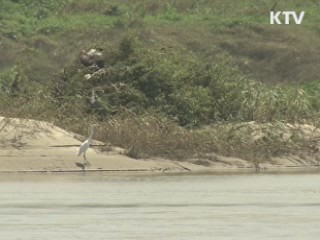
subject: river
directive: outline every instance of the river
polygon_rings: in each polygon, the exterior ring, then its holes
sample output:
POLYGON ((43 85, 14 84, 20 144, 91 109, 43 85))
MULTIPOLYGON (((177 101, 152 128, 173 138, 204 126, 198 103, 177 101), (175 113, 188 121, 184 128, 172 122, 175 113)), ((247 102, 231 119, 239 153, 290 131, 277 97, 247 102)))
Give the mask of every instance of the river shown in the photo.
POLYGON ((6 174, 0 176, 0 239, 7 240, 64 240, 82 239, 91 240, 126 239, 149 240, 156 239, 167 240, 242 239, 319 239, 320 233, 320 173, 280 174, 175 174, 120 174, 102 173, 98 174, 6 174))

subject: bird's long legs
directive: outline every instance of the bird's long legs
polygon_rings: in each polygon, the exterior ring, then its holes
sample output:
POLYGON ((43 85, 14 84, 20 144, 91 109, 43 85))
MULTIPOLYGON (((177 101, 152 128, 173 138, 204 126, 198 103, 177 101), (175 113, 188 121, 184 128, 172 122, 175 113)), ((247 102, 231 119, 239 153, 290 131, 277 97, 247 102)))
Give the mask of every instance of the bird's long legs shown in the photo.
POLYGON ((84 161, 84 166, 90 166, 91 165, 87 159, 86 156, 85 152, 83 155, 84 161))

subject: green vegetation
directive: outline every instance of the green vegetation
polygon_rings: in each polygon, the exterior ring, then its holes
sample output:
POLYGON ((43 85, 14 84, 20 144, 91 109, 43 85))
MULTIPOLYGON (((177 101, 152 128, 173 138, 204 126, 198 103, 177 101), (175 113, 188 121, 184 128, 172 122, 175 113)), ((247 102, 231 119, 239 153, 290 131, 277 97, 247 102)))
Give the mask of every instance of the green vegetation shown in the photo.
POLYGON ((283 154, 292 154, 301 149, 314 153, 316 146, 314 140, 306 141, 299 136, 284 140, 270 132, 282 132, 285 123, 306 122, 316 124, 319 116, 320 94, 318 66, 320 49, 318 25, 320 6, 318 1, 278 1, 277 10, 306 10, 305 22, 300 26, 269 26, 269 11, 274 5, 274 0, 211 1, 177 0, 154 1, 150 0, 114 1, 97 0, 91 1, 80 0, 36 1, 3 0, 1 10, 0 47, 1 51, 0 68, 1 114, 7 116, 34 118, 51 121, 61 126, 80 133, 86 133, 88 125, 97 121, 101 128, 99 139, 126 148, 129 155, 136 158, 155 156, 181 159, 202 157, 213 152, 230 156, 242 156, 253 161, 283 154), (104 68, 86 67, 78 61, 82 49, 102 48, 104 68), (251 128, 238 128, 238 123, 251 121, 261 123, 261 128, 266 130, 266 137, 253 142, 251 128))

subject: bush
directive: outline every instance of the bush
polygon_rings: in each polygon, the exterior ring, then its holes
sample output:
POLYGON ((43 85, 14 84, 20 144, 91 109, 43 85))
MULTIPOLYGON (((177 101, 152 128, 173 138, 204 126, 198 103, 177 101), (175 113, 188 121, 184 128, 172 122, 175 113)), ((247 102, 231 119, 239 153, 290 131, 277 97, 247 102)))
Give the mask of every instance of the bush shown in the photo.
POLYGON ((19 87, 18 84, 19 79, 18 78, 19 74, 16 66, 13 67, 4 69, 1 70, 0 75, 0 90, 1 94, 9 94, 15 92, 16 90, 17 92, 19 87))

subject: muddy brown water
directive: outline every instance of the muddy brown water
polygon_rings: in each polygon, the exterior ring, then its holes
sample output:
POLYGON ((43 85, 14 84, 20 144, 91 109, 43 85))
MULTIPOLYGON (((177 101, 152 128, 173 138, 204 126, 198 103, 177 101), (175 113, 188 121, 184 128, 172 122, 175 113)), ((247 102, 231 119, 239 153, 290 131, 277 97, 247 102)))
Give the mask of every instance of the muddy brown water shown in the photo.
POLYGON ((12 240, 79 239, 93 240, 100 239, 143 239, 147 240, 156 239, 166 240, 231 239, 320 239, 320 173, 274 174, 186 174, 147 175, 133 174, 118 174, 102 173, 100 174, 7 174, 0 176, 0 239, 12 240))

